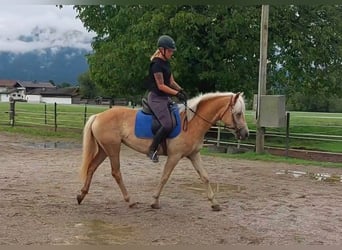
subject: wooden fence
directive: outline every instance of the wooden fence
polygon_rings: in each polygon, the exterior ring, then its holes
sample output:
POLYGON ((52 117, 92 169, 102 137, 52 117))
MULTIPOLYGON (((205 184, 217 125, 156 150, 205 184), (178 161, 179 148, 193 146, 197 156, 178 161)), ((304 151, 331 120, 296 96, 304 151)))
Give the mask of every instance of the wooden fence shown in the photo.
MULTIPOLYGON (((329 147, 325 150, 342 153, 342 114, 291 112, 291 121, 288 128, 270 129, 266 127, 265 140, 265 146, 271 146, 285 148, 301 148, 299 147, 314 148, 318 144, 329 147)), ((47 128, 56 131, 64 129, 72 129, 81 132, 86 121, 91 115, 101 112, 109 108, 110 106, 81 104, 77 105, 47 104, 43 103, 39 104, 21 103, 19 102, 14 104, 4 103, 0 103, 0 126, 35 127, 41 129, 47 128)), ((254 117, 255 113, 252 111, 247 111, 246 117, 250 130, 250 138, 244 142, 237 141, 231 133, 217 126, 213 126, 206 135, 205 139, 205 143, 210 143, 219 146, 235 145, 237 147, 254 147, 255 143, 255 132, 254 117)))

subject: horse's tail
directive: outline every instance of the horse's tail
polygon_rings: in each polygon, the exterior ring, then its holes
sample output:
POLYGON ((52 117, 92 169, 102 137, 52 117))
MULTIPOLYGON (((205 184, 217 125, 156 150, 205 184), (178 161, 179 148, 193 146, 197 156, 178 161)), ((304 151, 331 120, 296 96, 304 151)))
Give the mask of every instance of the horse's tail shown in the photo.
POLYGON ((83 146, 82 159, 82 163, 80 172, 80 176, 83 181, 86 179, 89 166, 90 163, 99 150, 98 145, 94 136, 92 132, 92 125, 96 117, 96 115, 91 115, 93 116, 90 116, 84 127, 83 132, 83 146))

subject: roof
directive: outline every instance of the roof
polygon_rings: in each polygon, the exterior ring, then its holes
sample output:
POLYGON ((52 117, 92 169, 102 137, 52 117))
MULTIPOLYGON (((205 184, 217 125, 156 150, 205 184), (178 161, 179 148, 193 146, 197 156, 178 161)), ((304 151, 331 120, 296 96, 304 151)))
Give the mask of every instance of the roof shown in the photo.
POLYGON ((0 80, 0 87, 14 88, 16 85, 17 83, 19 87, 18 81, 14 80, 0 80))
POLYGON ((56 88, 56 86, 49 82, 40 82, 24 81, 20 81, 20 85, 23 87, 28 88, 56 88))
POLYGON ((56 88, 56 86, 49 82, 38 82, 26 81, 8 80, 0 80, 0 87, 14 88, 16 87, 35 88, 56 88))
POLYGON ((32 95, 51 96, 74 96, 78 95, 79 89, 78 87, 67 87, 65 88, 44 89, 34 89, 27 92, 27 94, 32 95))

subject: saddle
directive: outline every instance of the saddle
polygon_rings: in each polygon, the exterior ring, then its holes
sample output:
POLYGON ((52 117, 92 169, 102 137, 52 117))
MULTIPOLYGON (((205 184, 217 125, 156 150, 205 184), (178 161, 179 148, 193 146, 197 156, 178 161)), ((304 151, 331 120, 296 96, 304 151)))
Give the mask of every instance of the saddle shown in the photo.
MULTIPOLYGON (((135 135, 139 138, 152 138, 161 125, 158 120, 153 113, 148 104, 146 98, 142 98, 142 109, 137 112, 135 126, 135 135)), ((181 128, 181 122, 178 105, 175 103, 171 103, 169 109, 172 115, 171 114, 172 119, 173 129, 169 134, 167 138, 173 138, 179 135, 181 128)))

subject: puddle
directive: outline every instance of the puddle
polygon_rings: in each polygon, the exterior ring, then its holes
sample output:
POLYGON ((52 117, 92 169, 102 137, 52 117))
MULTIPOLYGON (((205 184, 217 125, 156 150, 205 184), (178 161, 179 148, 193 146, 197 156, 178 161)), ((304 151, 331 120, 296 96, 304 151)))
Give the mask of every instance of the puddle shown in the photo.
MULTIPOLYGON (((211 186, 214 192, 216 193, 220 193, 220 192, 224 193, 231 192, 241 192, 241 191, 246 189, 245 187, 238 185, 229 184, 223 183, 211 183, 211 186)), ((202 183, 187 183, 185 184, 180 184, 181 186, 185 188, 202 194, 206 194, 207 190, 205 185, 202 183)))
POLYGON ((282 175, 283 174, 287 175, 291 175, 296 178, 306 175, 307 175, 307 172, 300 171, 290 170, 281 170, 275 173, 278 175, 282 175))
POLYGON ((342 175, 333 175, 326 173, 317 173, 315 174, 311 174, 310 177, 315 179, 319 181, 334 182, 338 182, 342 183, 342 175))
POLYGON ((342 175, 331 174, 327 173, 313 173, 300 171, 292 170, 280 170, 275 173, 278 175, 290 175, 296 178, 302 177, 306 177, 305 176, 318 181, 331 182, 333 183, 338 182, 342 183, 342 175))
POLYGON ((84 229, 85 233, 82 235, 75 236, 75 238, 81 242, 81 244, 99 245, 122 244, 128 243, 134 239, 134 231, 131 226, 117 225, 112 224, 101 220, 94 220, 83 223, 79 223, 74 226, 76 227, 84 229))
POLYGON ((37 148, 42 149, 42 148, 47 149, 68 149, 79 148, 83 147, 80 145, 82 144, 70 142, 25 142, 23 143, 25 147, 33 148, 37 148))

